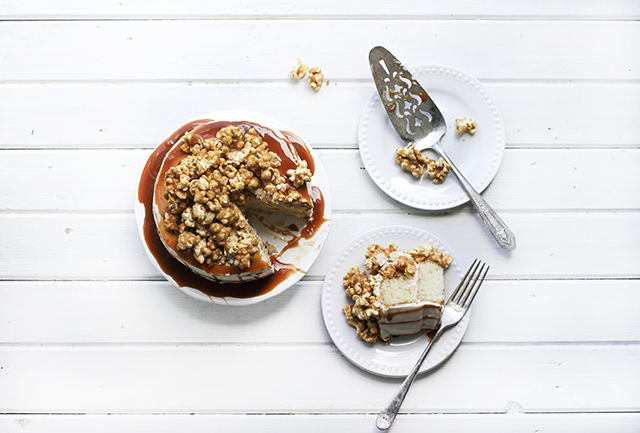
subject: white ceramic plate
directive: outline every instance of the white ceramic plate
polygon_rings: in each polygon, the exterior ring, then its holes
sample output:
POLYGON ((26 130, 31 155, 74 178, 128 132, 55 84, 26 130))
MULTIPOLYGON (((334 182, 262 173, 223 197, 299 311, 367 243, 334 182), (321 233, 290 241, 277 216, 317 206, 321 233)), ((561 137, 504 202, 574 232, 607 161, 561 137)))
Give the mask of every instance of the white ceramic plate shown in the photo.
MULTIPOLYGON (((429 94, 444 116, 448 128, 440 143, 444 150, 478 192, 482 192, 490 183, 496 175, 504 152, 505 142, 504 124, 500 112, 484 87, 474 78, 463 72, 447 66, 428 65, 411 68, 411 72, 429 94), (457 136, 455 118, 471 117, 478 122, 477 132, 473 135, 467 133, 457 136)), ((411 207, 428 210, 443 210, 461 205, 468 201, 468 197, 451 172, 443 184, 435 184, 427 174, 418 180, 408 172, 402 170, 395 160, 395 149, 405 146, 392 125, 382 105, 379 95, 376 91, 370 98, 361 116, 359 126, 359 144, 361 157, 367 171, 379 188, 396 200, 411 207)), ((438 159, 429 149, 430 157, 438 159)))
MULTIPOLYGON (((454 258, 451 264, 445 271, 445 299, 449 298, 463 276, 459 261, 449 247, 430 233, 410 227, 392 226, 377 229, 361 235, 346 247, 326 277, 322 292, 322 310, 325 324, 333 341, 342 354, 353 363, 364 370, 377 375, 389 377, 403 377, 407 375, 426 346, 429 338, 425 332, 412 336, 395 337, 388 342, 367 343, 357 337, 355 329, 346 322, 341 308, 353 302, 346 294, 341 280, 351 267, 357 266, 362 269, 366 250, 369 244, 376 243, 384 247, 394 242, 401 250, 412 249, 427 241, 440 251, 450 254, 454 258)), ((459 324, 445 332, 434 345, 419 372, 427 372, 444 362, 455 350, 459 345, 467 328, 471 312, 469 311, 459 324)))
MULTIPOLYGON (((220 298, 208 295, 193 287, 186 287, 178 285, 174 279, 163 271, 148 247, 144 236, 143 225, 145 218, 145 207, 136 197, 134 209, 136 220, 144 249, 151 262, 164 277, 185 293, 199 300, 217 304, 238 306, 254 304, 278 295, 298 282, 310 268, 317 258, 328 236, 331 216, 331 197, 328 177, 322 164, 312 148, 307 144, 315 165, 315 172, 309 185, 319 188, 324 198, 324 218, 325 222, 310 239, 301 239, 298 245, 286 251, 283 255, 279 257, 279 261, 294 266, 298 271, 291 274, 266 294, 249 298, 242 298, 230 297, 220 298)), ((290 241, 277 227, 287 227, 294 222, 298 227, 303 226, 303 221, 297 218, 264 213, 262 222, 248 215, 250 221, 260 236, 267 242, 276 247, 278 251, 290 241)), ((262 114, 244 110, 210 112, 184 123, 200 119, 206 119, 232 121, 249 121, 277 130, 287 131, 301 137, 296 131, 281 122, 262 114)))

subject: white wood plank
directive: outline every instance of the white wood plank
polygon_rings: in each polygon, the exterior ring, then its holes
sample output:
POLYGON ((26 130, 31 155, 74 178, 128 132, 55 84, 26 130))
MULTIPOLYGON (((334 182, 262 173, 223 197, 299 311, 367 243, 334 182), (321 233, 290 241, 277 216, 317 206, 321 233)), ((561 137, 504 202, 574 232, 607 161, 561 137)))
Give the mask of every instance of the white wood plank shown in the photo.
MULTIPOLYGON (((505 279, 638 278, 639 249, 632 246, 640 244, 640 233, 637 229, 638 213, 629 211, 610 213, 584 211, 580 212, 548 213, 501 212, 502 217, 517 236, 518 249, 512 254, 499 248, 477 215, 464 213, 430 216, 418 213, 335 213, 332 218, 330 235, 319 257, 307 274, 306 279, 321 279, 331 269, 343 249, 358 235, 385 225, 407 225, 426 230, 444 241, 465 265, 478 256, 492 265, 491 279, 505 279)), ((160 278, 144 253, 133 215, 73 214, 44 213, 38 214, 8 213, 0 216, 0 246, 1 280, 118 280, 160 278)))
MULTIPOLYGON (((344 415, 340 414, 297 414, 293 415, 253 414, 249 416, 198 414, 172 414, 161 416, 112 414, 106 415, 43 415, 22 414, 18 415, 0 415, 0 430, 7 433, 14 433, 27 431, 35 433, 109 433, 116 431, 123 433, 148 431, 158 433, 173 433, 177 431, 188 431, 194 433, 208 433, 212 431, 222 431, 230 433, 253 431, 268 433, 294 432, 319 433, 330 431, 357 431, 376 432, 374 425, 375 416, 371 414, 344 415)), ((414 432, 424 430, 426 425, 431 430, 441 433, 457 433, 463 431, 477 431, 499 433, 526 433, 534 431, 548 433, 564 433, 568 432, 599 433, 606 431, 621 433, 636 433, 640 427, 640 415, 636 413, 506 414, 501 413, 464 415, 450 414, 413 414, 409 416, 401 414, 394 423, 393 432, 414 432)))
POLYGON ((170 19, 180 18, 199 19, 232 19, 236 18, 273 19, 293 19, 360 18, 395 17, 400 19, 431 18, 458 19, 486 18, 495 19, 588 19, 592 20, 615 19, 637 19, 640 15, 637 3, 629 0, 619 0, 607 2, 589 1, 582 2, 578 8, 572 2, 560 2, 549 0, 532 2, 524 0, 510 1, 507 8, 503 1, 485 1, 480 4, 472 0, 460 0, 441 2, 433 0, 423 1, 402 1, 392 4, 362 0, 354 0, 347 2, 336 0, 327 0, 320 3, 309 1, 298 1, 293 5, 281 2, 271 2, 268 6, 263 2, 252 0, 236 1, 232 3, 222 1, 184 0, 179 5, 173 2, 134 1, 100 2, 64 1, 55 6, 46 1, 15 2, 2 0, 0 4, 0 19, 8 20, 61 19, 151 19, 155 18, 170 19))
MULTIPOLYGON (((237 308, 213 305, 192 299, 166 282, 0 282, 0 344, 89 344, 94 343, 125 344, 296 344, 331 343, 321 315, 321 281, 303 281, 277 297, 252 306, 237 308)), ((485 282, 475 304, 470 324, 464 338, 465 343, 491 343, 640 342, 640 320, 637 316, 640 306, 640 280, 526 281, 490 281, 485 282)))
MULTIPOLYGON (((0 130, 0 148, 108 148, 139 147, 153 148, 187 120, 220 109, 249 109, 267 114, 284 122, 297 131, 315 148, 358 148, 358 123, 365 105, 376 89, 368 76, 363 83, 337 79, 327 73, 330 84, 316 94, 305 84, 285 79, 257 83, 245 80, 237 82, 192 82, 187 78, 179 82, 151 83, 0 83, 0 116, 3 126, 0 130)), ((630 127, 640 115, 640 84, 621 82, 592 83, 567 81, 554 83, 489 81, 484 83, 501 111, 505 122, 507 147, 558 147, 565 148, 588 147, 639 147, 640 137, 637 128, 630 127)), ((366 59, 356 59, 366 67, 366 59)))
MULTIPOLYGON (((398 380, 378 378, 360 370, 345 359, 332 347, 321 345, 261 345, 253 346, 231 345, 155 346, 4 346, 0 347, 2 364, 0 406, 3 412, 16 413, 232 413, 373 413, 379 410, 399 384, 398 380), (315 374, 320 371, 331 374, 315 374)), ((536 345, 532 346, 468 345, 463 343, 453 356, 437 371, 416 381, 403 405, 402 413, 447 413, 504 412, 507 407, 525 412, 584 412, 640 411, 640 345, 536 345)))
POLYGON ((504 119, 508 146, 547 147, 557 147, 566 148, 583 147, 622 146, 637 147, 640 143, 640 132, 623 132, 624 126, 630 117, 640 115, 640 107, 629 98, 636 98, 635 91, 640 92, 640 87, 630 83, 598 84, 591 82, 574 82, 570 79, 569 82, 547 83, 486 83, 488 90, 499 106, 504 119), (612 125, 612 128, 603 128, 602 125, 612 125))
MULTIPOLYGON (((531 210, 572 210, 593 209, 603 210, 640 209, 640 149, 507 149, 498 174, 483 196, 498 211, 506 209, 531 210), (603 167, 614 167, 622 176, 611 176, 603 173, 603 167)), ((152 150, 66 150, 0 150, 0 184, 5 186, 0 191, 0 209, 15 211, 131 211, 142 170, 152 150)), ((364 170, 358 150, 318 149, 319 158, 328 173, 333 209, 337 211, 359 211, 364 209, 383 211, 414 211, 384 194, 373 182, 364 170), (348 190, 341 187, 349 184, 348 190)), ((462 209, 466 212, 472 209, 468 203, 462 209)))
POLYGON ((169 80, 251 80, 286 79, 293 62, 299 57, 314 65, 322 65, 327 80, 362 79, 371 77, 366 55, 374 45, 384 44, 407 65, 432 63, 452 65, 482 79, 640 79, 640 58, 632 43, 640 38, 640 23, 636 21, 508 21, 450 20, 416 21, 411 26, 404 20, 371 19, 314 21, 314 37, 307 37, 301 45, 299 35, 305 35, 310 26, 307 20, 246 20, 66 21, 0 22, 0 49, 3 53, 3 67, 0 71, 0 80, 169 80), (415 41, 430 49, 427 55, 415 50, 415 41), (225 42, 231 33, 235 36, 232 44, 225 42))
MULTIPOLYGON (((496 211, 514 209, 523 210, 563 210, 598 209, 602 210, 637 209, 640 204, 640 172, 636 170, 640 153, 635 149, 507 149, 495 179, 483 193, 484 197, 496 211), (599 176, 603 167, 611 164, 620 176, 599 176)), ((416 211, 392 199, 377 187, 368 175, 357 152, 351 153, 333 150, 321 150, 320 159, 330 175, 331 187, 334 210, 355 211, 363 209, 412 212, 416 211), (341 185, 350 185, 347 190, 341 185)), ((470 203, 455 211, 469 211, 473 209, 470 203)))
POLYGON ((386 223, 406 225, 426 230, 444 241, 459 256, 461 263, 471 263, 474 258, 479 257, 492 265, 492 278, 518 278, 522 279, 539 278, 634 278, 639 274, 636 260, 640 260, 640 250, 637 257, 632 246, 640 241, 640 233, 637 229, 638 215, 634 212, 598 213, 600 212, 580 212, 548 213, 543 212, 521 213, 501 212, 502 217, 517 237, 518 248, 512 255, 499 248, 477 215, 454 214, 439 216, 412 214, 407 215, 397 214, 385 220, 381 217, 369 219, 369 214, 352 213, 336 216, 328 242, 310 274, 319 273, 323 275, 329 270, 344 247, 359 234, 378 228, 386 223), (622 258, 614 252, 624 251, 626 257, 622 258), (614 254, 603 254, 603 249, 614 254))
POLYGON ((9 102, 0 106, 0 116, 9 127, 0 129, 0 147, 68 147, 72 148, 103 147, 142 147, 153 148, 188 120, 219 110, 238 109, 257 111, 278 119, 297 131, 314 147, 357 147, 357 126, 360 115, 368 99, 375 90, 372 82, 367 84, 338 82, 334 81, 316 94, 307 84, 285 78, 281 81, 218 83, 184 81, 176 83, 56 83, 43 85, 21 84, 0 84, 0 97, 9 102), (330 117, 332 128, 326 128, 326 122, 330 117))

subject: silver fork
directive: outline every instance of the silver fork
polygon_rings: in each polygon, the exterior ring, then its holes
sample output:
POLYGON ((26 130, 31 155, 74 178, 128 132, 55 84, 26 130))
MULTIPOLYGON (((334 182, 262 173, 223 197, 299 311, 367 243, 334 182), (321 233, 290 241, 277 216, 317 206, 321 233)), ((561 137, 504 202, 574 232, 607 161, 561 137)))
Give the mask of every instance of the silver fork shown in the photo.
POLYGON ((417 362, 385 409, 380 412, 376 420, 376 427, 381 430, 387 430, 393 422, 422 364, 426 358, 434 342, 438 340, 444 331, 460 322, 468 310, 476 295, 490 267, 477 259, 475 259, 449 299, 444 307, 439 328, 434 336, 430 340, 417 362))

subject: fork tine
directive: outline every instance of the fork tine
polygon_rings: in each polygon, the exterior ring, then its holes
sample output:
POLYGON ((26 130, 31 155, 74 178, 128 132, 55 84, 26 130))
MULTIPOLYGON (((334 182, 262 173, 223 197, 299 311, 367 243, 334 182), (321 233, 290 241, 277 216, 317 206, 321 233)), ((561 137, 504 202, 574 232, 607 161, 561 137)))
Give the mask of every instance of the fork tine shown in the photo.
POLYGON ((453 293, 449 299, 449 302, 454 302, 458 304, 461 296, 465 292, 469 282, 468 277, 471 272, 475 272, 474 266, 477 267, 478 258, 476 258, 469 268, 466 273, 460 281, 458 285, 453 293))
POLYGON ((460 296, 460 301, 457 303, 461 306, 465 306, 470 294, 473 290, 480 274, 484 267, 483 262, 479 260, 477 264, 472 271, 464 291, 460 296), (481 265, 483 265, 482 268, 478 271, 478 267, 481 265), (471 285, 469 288, 469 283, 471 285))
POLYGON ((474 299, 488 272, 490 267, 484 263, 480 262, 479 261, 478 266, 482 263, 482 267, 479 269, 477 274, 476 274, 471 287, 465 294, 465 296, 461 304, 462 308, 466 309, 470 306, 474 299))

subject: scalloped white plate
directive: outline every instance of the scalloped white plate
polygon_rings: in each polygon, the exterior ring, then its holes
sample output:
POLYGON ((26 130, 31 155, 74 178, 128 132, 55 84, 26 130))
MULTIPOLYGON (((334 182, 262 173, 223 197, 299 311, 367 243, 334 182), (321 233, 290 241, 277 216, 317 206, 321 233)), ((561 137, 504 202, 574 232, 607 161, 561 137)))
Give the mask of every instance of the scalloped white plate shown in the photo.
MULTIPOLYGON (((428 65, 410 68, 411 72, 429 94, 442 113, 447 123, 447 130, 440 145, 478 192, 482 192, 490 183, 497 173, 505 148, 504 124, 498 108, 480 82, 470 75, 448 66, 428 65), (473 135, 467 133, 457 136, 455 118, 471 117, 478 122, 477 132, 473 135)), ((391 124, 376 91, 370 98, 363 111, 359 125, 359 145, 361 157, 368 173, 380 189, 399 202, 415 208, 429 210, 446 210, 463 204, 470 200, 452 173, 442 184, 434 184, 428 174, 417 180, 408 172, 403 171, 395 160, 395 149, 404 145, 391 124)), ((433 159, 436 154, 429 150, 430 155, 433 159)))
MULTIPOLYGON (((136 197, 134 208, 138 229, 145 252, 156 269, 169 281, 179 289, 193 298, 206 302, 220 305, 243 306, 254 304, 278 295, 297 283, 311 267, 319 255, 329 233, 332 212, 329 180, 320 159, 310 145, 305 141, 314 161, 315 169, 310 185, 318 188, 322 193, 324 200, 324 212, 323 217, 326 221, 311 238, 301 240, 298 245, 288 250, 280 257, 280 261, 294 266, 298 271, 294 272, 267 293, 259 296, 244 298, 229 297, 221 298, 207 295, 195 287, 180 286, 171 276, 164 272, 153 255, 148 248, 144 235, 145 206, 136 197)), ((206 119, 232 121, 250 121, 270 128, 274 130, 288 131, 299 137, 303 137, 287 125, 268 116, 248 110, 228 110, 209 113, 193 118, 184 124, 200 119, 206 119)), ((250 218, 255 229, 261 237, 275 247, 279 252, 289 240, 283 238, 282 231, 277 227, 288 227, 292 222, 299 223, 299 219, 282 215, 264 213, 264 224, 250 218)))
MULTIPOLYGON (((353 302, 346 294, 341 280, 351 267, 356 266, 362 268, 368 244, 375 243, 385 247, 392 243, 396 244, 400 250, 412 249, 426 242, 430 242, 435 248, 452 256, 453 260, 451 264, 445 271, 445 299, 448 299, 463 276, 459 261, 451 249, 440 240, 426 231, 404 226, 390 226, 373 230, 358 237, 347 246, 340 255, 336 263, 326 276, 322 292, 322 311, 326 327, 335 345, 346 358, 364 370, 380 376, 391 377, 405 377, 413 366, 426 346, 429 336, 424 332, 411 336, 396 337, 387 342, 368 343, 356 337, 356 330, 347 323, 342 310, 344 306, 353 302)), ((471 311, 470 310, 459 324, 445 332, 434 345, 418 373, 424 373, 436 367, 446 360, 460 344, 468 326, 471 311)))

